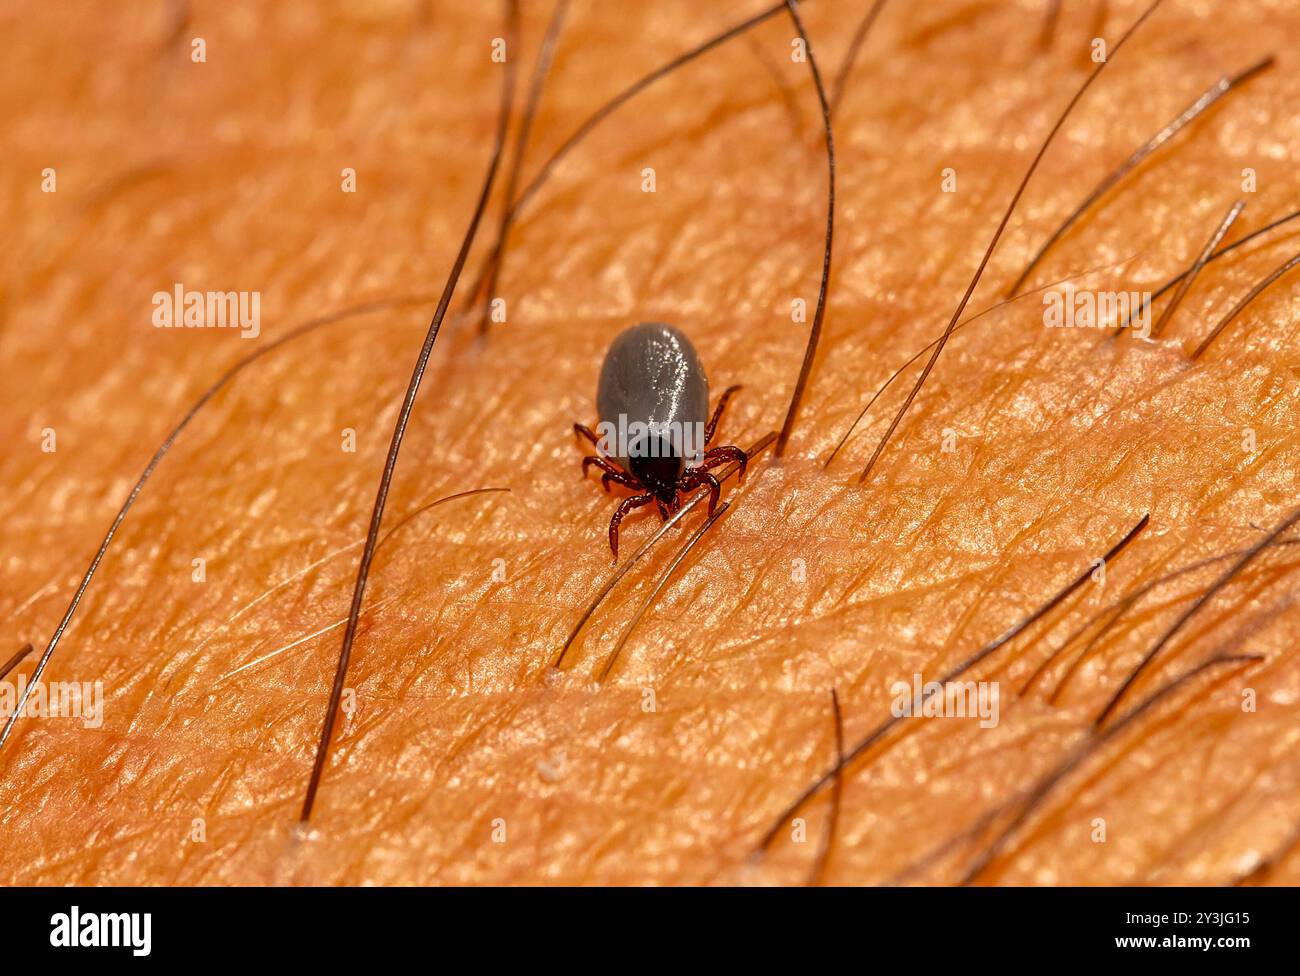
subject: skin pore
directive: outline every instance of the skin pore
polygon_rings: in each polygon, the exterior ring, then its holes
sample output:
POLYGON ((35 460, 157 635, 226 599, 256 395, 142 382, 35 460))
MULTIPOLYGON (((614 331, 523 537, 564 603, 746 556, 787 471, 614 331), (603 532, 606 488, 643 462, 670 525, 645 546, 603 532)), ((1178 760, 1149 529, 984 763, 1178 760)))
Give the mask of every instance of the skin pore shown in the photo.
MULTIPOLYGON (((791 19, 778 16, 642 92, 575 149, 516 222, 497 287, 508 316, 479 339, 476 310, 448 317, 431 357, 390 492, 384 530, 439 497, 491 487, 416 515, 377 550, 352 658, 342 716, 307 835, 295 829, 342 637, 358 557, 400 397, 484 176, 499 104, 501 5, 394 2, 355 8, 257 4, 22 5, 4 18, 22 36, 0 68, 11 145, 0 182, 10 232, 0 271, 4 515, 0 661, 30 640, 41 651, 124 496, 168 430, 231 363, 313 318, 362 304, 373 306, 286 344, 240 374, 179 437, 127 519, 46 673, 48 681, 103 682, 103 722, 25 717, 0 755, 0 883, 804 883, 817 864, 833 790, 823 790, 757 861, 751 853, 784 808, 835 761, 834 687, 848 750, 890 715, 893 682, 935 679, 1044 604, 1150 513, 1150 523, 1099 575, 966 677, 1000 683, 1000 719, 909 719, 845 770, 833 844, 815 874, 827 883, 958 882, 1039 783, 1090 742, 1092 722, 1149 648, 1234 559, 1212 564, 1154 589, 1114 622, 1053 702, 1047 699, 1096 628, 1073 642, 1022 698, 1017 693, 1060 642, 1135 587, 1256 542, 1297 506, 1296 281, 1285 276, 1253 302, 1193 365, 1188 357, 1223 314, 1300 246, 1289 225, 1204 268, 1155 344, 1097 329, 1048 329, 1035 293, 957 331, 865 484, 856 479, 917 374, 916 364, 883 396, 829 468, 822 464, 875 389, 944 328, 1034 151, 1089 70, 1092 38, 1116 39, 1146 3, 1066 1, 1045 46, 1042 1, 889 3, 873 27, 834 114, 838 170, 834 263, 821 346, 784 459, 765 453, 723 491, 730 506, 680 563, 599 684, 603 663, 705 513, 698 506, 609 593, 555 672, 549 666, 610 569, 605 529, 619 497, 581 478, 572 422, 594 423, 596 376, 609 340, 633 321, 670 321, 692 336, 716 393, 740 382, 718 436, 746 448, 783 421, 814 313, 825 229, 826 149, 807 63, 791 63, 791 19), (261 292, 261 334, 152 327, 152 295, 174 288, 261 292)), ((1193 883, 1298 881, 1296 550, 1279 546, 1254 559, 1180 630, 1125 698, 1117 717, 1217 653, 1263 659, 1206 670, 1116 734, 1050 790, 974 880, 983 883, 1193 883)), ((1282 1, 1226 5, 1167 0, 1084 97, 1045 156, 971 301, 966 318, 994 304, 1077 201, 1215 79, 1275 53, 1279 65, 1224 98, 1101 200, 1047 253, 1025 288, 1080 274, 1078 289, 1150 292, 1192 263, 1234 199, 1247 204, 1226 242, 1296 208, 1293 48, 1300 13, 1282 1)), ((665 61, 761 8, 737 1, 605 5, 573 0, 533 128, 521 182, 602 102, 665 61)), ((868 3, 807 2, 801 11, 824 76, 834 76, 868 3)), ((552 8, 524 2, 520 95, 552 8)), ((623 522, 623 559, 660 527, 651 507, 623 522)), ((491 246, 494 208, 469 259, 466 289, 491 246)))

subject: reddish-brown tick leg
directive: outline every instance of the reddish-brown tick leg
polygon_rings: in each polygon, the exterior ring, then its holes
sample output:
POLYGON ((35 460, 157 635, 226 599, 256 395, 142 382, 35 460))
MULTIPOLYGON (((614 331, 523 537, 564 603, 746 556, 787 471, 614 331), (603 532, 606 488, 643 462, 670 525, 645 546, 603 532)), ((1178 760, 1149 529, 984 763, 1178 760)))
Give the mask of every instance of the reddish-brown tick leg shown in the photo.
POLYGON ((710 492, 708 515, 712 517, 720 496, 721 486, 716 477, 702 467, 697 467, 688 471, 677 484, 678 491, 687 492, 701 485, 708 485, 710 492))
POLYGON ((701 469, 708 469, 729 461, 739 461, 738 481, 743 482, 745 475, 748 457, 742 449, 731 445, 727 445, 711 449, 705 453, 702 463, 697 467, 701 469))
POLYGON ((595 446, 599 447, 599 441, 594 432, 584 425, 576 423, 572 426, 575 434, 586 438, 595 446))
POLYGON ((617 562, 619 525, 624 517, 633 510, 656 501, 656 496, 649 493, 626 498, 620 505, 612 517, 609 529, 609 540, 614 559, 617 562))
POLYGON ((601 483, 607 494, 610 490, 609 486, 610 482, 615 482, 636 491, 643 491, 644 487, 639 481, 630 475, 622 473, 614 474, 607 472, 602 475, 601 483))
POLYGON ((605 473, 602 478, 602 483, 608 492, 608 480, 613 480, 628 487, 639 490, 643 487, 635 478, 623 471, 605 458, 594 456, 583 457, 582 468, 582 478, 586 478, 590 466, 594 465, 605 473))
POLYGON ((713 415, 706 427, 705 434, 705 447, 711 442, 721 417, 730 398, 733 394, 742 389, 741 385, 733 385, 723 392, 713 415))

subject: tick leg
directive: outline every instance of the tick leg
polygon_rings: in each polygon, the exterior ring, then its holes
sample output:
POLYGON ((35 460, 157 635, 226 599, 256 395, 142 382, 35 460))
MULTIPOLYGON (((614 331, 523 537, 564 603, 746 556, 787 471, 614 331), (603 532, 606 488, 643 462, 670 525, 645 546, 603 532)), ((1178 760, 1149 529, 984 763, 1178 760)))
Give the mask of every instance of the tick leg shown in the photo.
POLYGON ((747 455, 741 448, 730 445, 710 449, 705 453, 703 461, 697 468, 707 469, 728 461, 739 461, 739 481, 743 482, 747 464, 747 455))
POLYGON ((730 398, 733 394, 742 389, 741 385, 733 385, 725 390, 722 394, 712 417, 707 424, 705 431, 705 447, 711 442, 721 417, 730 398))
POLYGON ((678 483, 678 491, 689 491, 702 485, 708 485, 710 492, 708 512, 709 516, 713 515, 720 496, 721 486, 716 477, 702 467, 697 467, 688 471, 678 483))
POLYGON ((599 446, 599 441, 596 435, 587 427, 581 424, 575 423, 573 429, 576 435, 586 437, 595 446, 599 446))
POLYGON ((604 473, 602 477, 602 485, 608 493, 609 490, 609 482, 613 481, 635 490, 641 490, 643 486, 630 475, 621 470, 605 458, 594 456, 588 456, 583 458, 582 467, 582 477, 587 476, 589 466, 594 465, 601 469, 604 473))
POLYGON ((619 526, 624 517, 633 510, 656 501, 656 496, 650 493, 628 497, 622 502, 611 519, 609 530, 609 540, 614 559, 616 562, 618 553, 619 526))
POLYGON ((642 491, 644 486, 631 476, 621 473, 613 474, 607 472, 602 475, 601 483, 607 494, 610 490, 609 485, 614 482, 636 491, 642 491))

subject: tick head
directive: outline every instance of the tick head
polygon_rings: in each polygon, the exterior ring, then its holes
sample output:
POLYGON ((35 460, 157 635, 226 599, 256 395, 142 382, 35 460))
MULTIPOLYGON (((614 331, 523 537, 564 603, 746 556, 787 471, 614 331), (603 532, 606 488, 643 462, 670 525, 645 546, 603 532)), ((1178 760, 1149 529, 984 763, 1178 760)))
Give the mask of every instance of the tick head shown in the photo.
POLYGON ((677 483, 684 473, 685 465, 683 457, 675 450, 670 438, 662 436, 648 435, 629 445, 629 467, 632 474, 651 492, 671 507, 675 507, 677 483))

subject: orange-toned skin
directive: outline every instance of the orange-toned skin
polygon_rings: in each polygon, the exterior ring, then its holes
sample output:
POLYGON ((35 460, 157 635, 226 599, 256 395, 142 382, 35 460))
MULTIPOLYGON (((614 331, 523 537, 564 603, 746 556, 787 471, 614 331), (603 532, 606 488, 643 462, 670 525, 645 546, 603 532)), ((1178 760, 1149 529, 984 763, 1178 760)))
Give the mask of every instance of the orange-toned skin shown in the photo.
MULTIPOLYGON (((1186 356, 1226 309, 1297 247, 1290 230, 1207 267, 1156 345, 1044 327, 1037 295, 957 332, 866 486, 855 479, 918 368, 886 395, 829 470, 821 464, 871 391, 943 328, 1038 143, 1087 72, 1091 37, 1116 38, 1142 8, 1129 0, 1065 4, 1049 51, 1038 47, 1043 2, 943 2, 887 6, 838 107, 839 191, 833 281, 822 346, 786 458, 763 454, 636 630, 603 686, 593 676, 704 510, 699 506, 602 604, 557 677, 549 665, 610 566, 605 534, 614 500, 580 475, 571 422, 591 421, 597 369, 609 338, 634 320, 673 321, 693 336, 717 389, 743 382, 718 437, 744 447, 781 424, 808 333, 790 307, 816 301, 825 205, 824 143, 807 65, 790 62, 791 22, 779 17, 652 88, 582 143, 520 219, 500 282, 509 318, 480 343, 473 315, 451 317, 434 350, 390 496, 388 523, 440 495, 491 485, 512 490, 453 501, 414 519, 378 551, 348 681, 357 707, 339 730, 308 838, 293 832, 323 715, 362 539, 399 399, 482 180, 499 93, 499 5, 395 2, 328 11, 311 4, 198 4, 178 28, 170 4, 6 4, 3 302, 0 311, 3 659, 28 639, 42 648, 123 496, 171 425, 226 365, 312 317, 369 300, 415 297, 299 339, 246 371, 183 434, 128 519, 50 667, 50 679, 105 682, 104 725, 26 718, 0 756, 0 883, 803 883, 817 854, 830 791, 807 806, 803 844, 786 830, 760 865, 747 857, 776 814, 832 761, 831 687, 838 689, 850 746, 889 714, 892 681, 934 677, 1042 603, 1150 512, 1151 525, 1104 576, 975 672, 1002 685, 1001 721, 914 720, 848 770, 828 883, 886 882, 1034 783, 1074 748, 1127 671, 1223 564, 1158 591, 1123 618, 1052 705, 1045 698, 1082 641, 1021 700, 1015 693, 1059 640, 1131 588, 1189 563, 1249 545, 1298 504, 1297 278, 1285 278, 1253 303, 1196 366, 1186 356), (192 289, 261 290, 262 336, 152 328, 150 296, 179 282, 192 289), (191 38, 206 40, 206 64, 190 60, 191 38), (45 167, 57 170, 57 193, 40 192, 45 167), (343 168, 356 169, 356 193, 340 192, 343 168)), ((1064 781, 977 880, 992 883, 1230 882, 1282 850, 1266 882, 1300 881, 1300 856, 1283 848, 1300 822, 1296 550, 1267 552, 1189 623, 1135 690, 1129 705, 1218 650, 1264 655, 1252 669, 1220 669, 1193 683, 1064 781)), ((1279 66, 1228 97, 1124 183, 1047 255, 1034 285, 1099 267, 1080 287, 1149 290, 1190 263, 1234 198, 1249 204, 1229 240, 1296 206, 1298 9, 1284 2, 1223 5, 1170 0, 1109 66, 1046 155, 969 309, 985 309, 1086 190, 1216 78, 1276 52, 1279 66)), ((758 8, 757 2, 596 4, 576 0, 538 118, 524 176, 605 98, 675 54, 758 8)), ((855 21, 870 5, 809 2, 803 12, 825 75, 834 77, 855 21)), ((906 880, 956 881, 982 847, 964 840, 906 880)), ((525 1, 522 86, 550 8, 525 1)), ((661 525, 650 508, 624 522, 625 556, 661 525)), ((475 273, 489 244, 490 219, 470 261, 475 273)))

